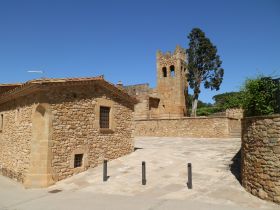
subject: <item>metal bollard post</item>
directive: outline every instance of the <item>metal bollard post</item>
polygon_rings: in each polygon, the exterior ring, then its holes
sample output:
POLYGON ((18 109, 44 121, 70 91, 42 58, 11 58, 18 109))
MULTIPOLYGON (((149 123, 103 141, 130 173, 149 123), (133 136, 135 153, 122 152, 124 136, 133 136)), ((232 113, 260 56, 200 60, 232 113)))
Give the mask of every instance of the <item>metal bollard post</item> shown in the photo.
POLYGON ((187 183, 188 189, 192 189, 192 167, 191 163, 188 163, 188 182, 187 183))
POLYGON ((103 166, 103 181, 106 182, 108 177, 107 174, 107 162, 109 161, 105 160, 104 159, 103 166))
POLYGON ((142 161, 142 185, 146 185, 146 165, 145 161, 142 161))

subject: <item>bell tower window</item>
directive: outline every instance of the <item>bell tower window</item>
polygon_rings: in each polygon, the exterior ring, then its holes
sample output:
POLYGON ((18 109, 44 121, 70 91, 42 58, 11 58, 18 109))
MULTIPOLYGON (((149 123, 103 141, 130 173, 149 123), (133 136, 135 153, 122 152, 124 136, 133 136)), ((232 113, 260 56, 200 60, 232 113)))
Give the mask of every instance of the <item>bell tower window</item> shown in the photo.
POLYGON ((170 68, 170 75, 171 77, 175 77, 175 69, 174 65, 171 65, 170 68))
POLYGON ((163 77, 167 77, 167 68, 165 67, 162 68, 163 77))

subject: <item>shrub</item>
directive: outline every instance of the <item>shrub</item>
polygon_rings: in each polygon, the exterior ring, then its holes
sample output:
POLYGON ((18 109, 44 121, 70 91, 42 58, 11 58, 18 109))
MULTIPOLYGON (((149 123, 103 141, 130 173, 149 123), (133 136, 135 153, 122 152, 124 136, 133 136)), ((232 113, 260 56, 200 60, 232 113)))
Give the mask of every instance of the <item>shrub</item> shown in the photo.
POLYGON ((201 107, 203 108, 198 108, 197 111, 197 116, 208 116, 215 113, 223 111, 221 107, 201 107))
POLYGON ((278 83, 270 77, 259 77, 255 79, 247 79, 244 86, 243 91, 243 99, 242 106, 245 111, 245 115, 247 116, 251 116, 268 115, 277 113, 279 110, 279 106, 277 103, 277 92, 279 89, 279 83, 278 83))
POLYGON ((213 98, 215 101, 215 105, 216 107, 220 107, 223 111, 224 110, 231 108, 241 108, 243 103, 243 92, 241 91, 239 92, 228 92, 221 94, 220 94, 213 96, 213 98))

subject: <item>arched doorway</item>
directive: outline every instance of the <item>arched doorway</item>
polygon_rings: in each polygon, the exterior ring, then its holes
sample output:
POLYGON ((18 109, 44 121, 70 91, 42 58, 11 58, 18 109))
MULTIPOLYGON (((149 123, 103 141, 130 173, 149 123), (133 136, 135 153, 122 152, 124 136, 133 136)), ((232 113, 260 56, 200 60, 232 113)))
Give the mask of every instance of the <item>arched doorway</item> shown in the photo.
POLYGON ((53 184, 54 182, 52 174, 51 162, 52 160, 52 154, 50 144, 51 139, 52 117, 51 110, 49 104, 39 104, 34 108, 32 116, 32 132, 31 149, 29 169, 27 174, 25 178, 24 185, 27 187, 36 188, 42 187, 46 187, 53 184))

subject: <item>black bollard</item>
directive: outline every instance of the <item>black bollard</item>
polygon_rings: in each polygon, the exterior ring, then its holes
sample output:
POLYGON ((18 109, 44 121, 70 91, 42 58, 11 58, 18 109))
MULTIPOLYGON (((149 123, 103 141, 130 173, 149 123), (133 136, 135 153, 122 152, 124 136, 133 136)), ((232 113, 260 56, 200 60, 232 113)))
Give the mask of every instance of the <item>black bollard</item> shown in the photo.
POLYGON ((146 185, 146 165, 145 161, 142 161, 142 185, 146 185))
POLYGON ((191 163, 188 163, 188 182, 187 183, 188 189, 192 189, 192 167, 191 163))
POLYGON ((108 177, 107 174, 107 162, 109 161, 105 160, 104 159, 103 166, 103 181, 106 182, 108 177))

